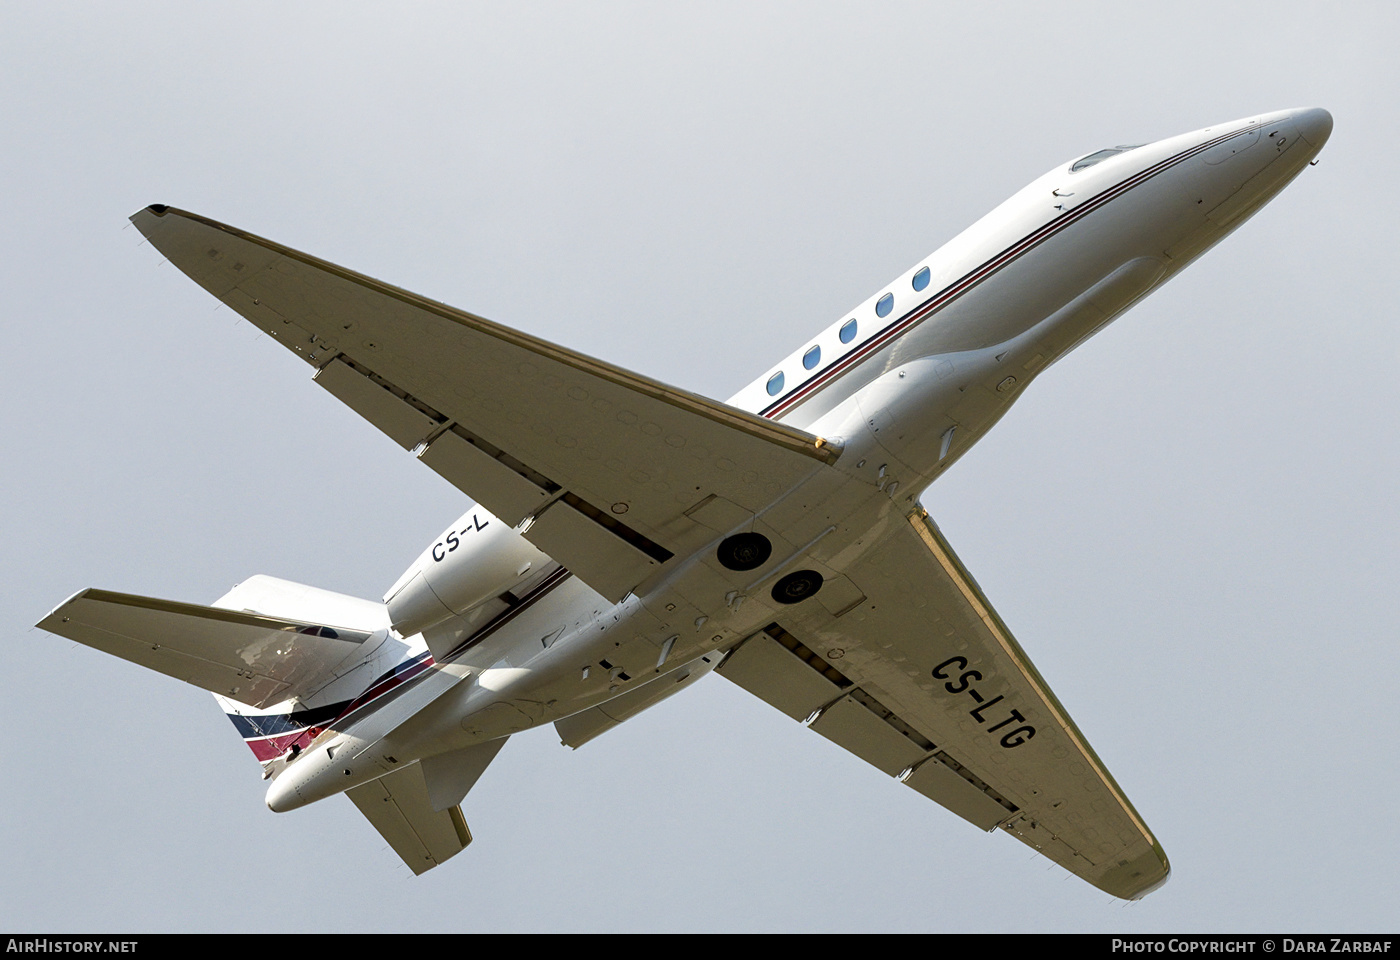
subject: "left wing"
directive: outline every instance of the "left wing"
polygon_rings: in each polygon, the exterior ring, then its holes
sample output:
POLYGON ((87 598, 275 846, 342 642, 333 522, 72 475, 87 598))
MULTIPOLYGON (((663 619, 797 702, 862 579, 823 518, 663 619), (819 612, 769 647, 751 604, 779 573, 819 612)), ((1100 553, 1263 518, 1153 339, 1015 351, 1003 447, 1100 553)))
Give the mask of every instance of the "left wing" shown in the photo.
POLYGON ((808 600, 735 648, 716 671, 829 739, 984 830, 1003 829, 1095 886, 1124 899, 1138 899, 1167 880, 1170 866, 1160 845, 928 516, 921 510, 885 532, 880 542, 808 600))
POLYGON ((717 497, 735 517, 756 512, 838 457, 840 451, 809 434, 661 383, 205 218, 157 205, 133 215, 132 222, 171 262, 226 304, 316 367, 316 381, 496 516, 512 524, 534 516, 525 536, 603 595, 617 601, 655 569, 710 537, 686 513, 717 497))

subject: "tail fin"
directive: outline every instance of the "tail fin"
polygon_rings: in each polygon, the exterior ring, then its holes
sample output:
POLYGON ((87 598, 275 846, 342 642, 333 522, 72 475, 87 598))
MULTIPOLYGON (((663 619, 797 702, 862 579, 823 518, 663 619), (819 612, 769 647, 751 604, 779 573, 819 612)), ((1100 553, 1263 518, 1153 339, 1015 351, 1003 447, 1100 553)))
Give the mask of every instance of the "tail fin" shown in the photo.
POLYGON ((268 763, 342 713, 343 708, 371 686, 380 671, 374 669, 390 627, 384 605, 262 575, 245 580, 211 607, 93 589, 84 590, 65 601, 37 625, 41 628, 213 692, 259 760, 268 763))

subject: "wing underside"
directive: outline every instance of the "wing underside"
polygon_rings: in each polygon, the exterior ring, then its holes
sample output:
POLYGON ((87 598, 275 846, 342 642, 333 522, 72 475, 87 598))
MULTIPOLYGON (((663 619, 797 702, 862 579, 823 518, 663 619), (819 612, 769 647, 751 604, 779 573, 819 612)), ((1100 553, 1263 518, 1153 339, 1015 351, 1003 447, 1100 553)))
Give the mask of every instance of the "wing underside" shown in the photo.
POLYGON ((615 600, 687 548, 695 526, 685 514, 710 498, 721 498, 752 514, 836 458, 840 452, 809 434, 647 378, 204 218, 165 206, 139 211, 131 220, 171 262, 219 299, 316 368, 315 381, 494 514, 512 524, 533 516, 525 535, 600 593, 615 600))
POLYGON ((717 671, 798 721, 984 830, 1001 828, 1099 888, 1124 899, 1137 899, 1166 881, 1170 868, 1163 850, 935 526, 920 510, 846 571, 840 585, 852 602, 833 612, 831 604, 805 603, 734 649, 717 671))

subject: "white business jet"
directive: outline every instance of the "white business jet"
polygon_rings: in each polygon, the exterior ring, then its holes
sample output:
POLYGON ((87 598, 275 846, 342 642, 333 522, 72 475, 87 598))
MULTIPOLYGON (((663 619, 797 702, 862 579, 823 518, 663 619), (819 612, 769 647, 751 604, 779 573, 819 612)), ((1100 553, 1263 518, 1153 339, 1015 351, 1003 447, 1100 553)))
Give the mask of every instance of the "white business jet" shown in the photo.
POLYGON ((983 830, 1003 830, 1113 896, 1138 899, 1168 878, 1166 854, 921 505, 918 495, 981 438, 1041 372, 1240 225, 1312 161, 1332 131, 1327 111, 1301 108, 1252 117, 1144 145, 1109 147, 1057 166, 772 367, 725 404, 698 396, 167 205, 150 206, 130 218, 153 245, 189 277, 309 363, 314 380, 479 504, 438 536, 378 603, 256 575, 209 607, 88 589, 63 602, 39 626, 211 691, 263 765, 269 808, 281 812, 345 792, 416 874, 447 860, 471 841, 459 804, 511 735, 549 722, 574 749, 713 671, 983 830))

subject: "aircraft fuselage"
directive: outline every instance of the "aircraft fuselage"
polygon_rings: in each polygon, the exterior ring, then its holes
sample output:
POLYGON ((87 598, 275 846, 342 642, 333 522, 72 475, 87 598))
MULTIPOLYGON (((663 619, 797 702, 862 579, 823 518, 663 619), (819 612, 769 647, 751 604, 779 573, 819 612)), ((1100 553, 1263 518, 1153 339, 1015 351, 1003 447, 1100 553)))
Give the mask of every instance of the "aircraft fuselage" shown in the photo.
MULTIPOLYGON (((667 546, 686 562, 666 566, 616 605, 523 547, 492 546, 505 571, 525 585, 508 608, 475 619, 461 612, 461 641, 428 668, 356 709, 279 769, 267 797, 273 810, 291 809, 383 776, 404 766, 618 702, 623 717, 708 673, 721 653, 776 619, 785 604, 773 592, 786 576, 807 570, 820 575, 821 592, 806 602, 842 603, 842 573, 882 531, 918 509, 918 495, 987 431, 1043 370, 1217 242, 1276 194, 1316 155, 1332 124, 1324 110, 1292 110, 1242 120, 1055 167, 730 398, 731 405, 805 429, 841 449, 840 458, 753 516, 722 499, 700 504, 667 546), (760 533, 772 544, 772 559, 750 572, 718 560, 717 546, 737 530, 760 533)), ((483 558, 473 543, 514 543, 504 522, 475 507, 432 544, 399 584, 411 583, 415 571, 442 578, 483 558)), ((410 655, 426 662, 426 647, 409 636, 410 655)))

